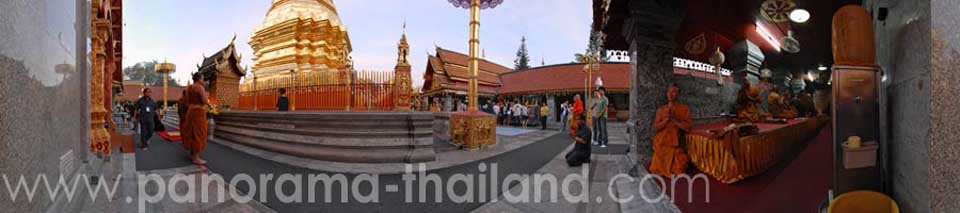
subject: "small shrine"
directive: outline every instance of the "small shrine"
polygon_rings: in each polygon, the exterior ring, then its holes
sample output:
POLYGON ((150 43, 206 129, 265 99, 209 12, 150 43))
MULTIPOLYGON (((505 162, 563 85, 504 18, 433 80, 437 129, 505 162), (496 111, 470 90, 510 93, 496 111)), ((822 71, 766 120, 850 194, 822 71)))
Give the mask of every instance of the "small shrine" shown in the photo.
POLYGON ((240 66, 241 57, 236 51, 235 42, 235 38, 224 48, 209 57, 205 57, 201 64, 198 65, 198 71, 203 75, 207 82, 207 90, 209 91, 210 103, 216 105, 227 108, 239 106, 240 78, 245 76, 246 70, 240 66))

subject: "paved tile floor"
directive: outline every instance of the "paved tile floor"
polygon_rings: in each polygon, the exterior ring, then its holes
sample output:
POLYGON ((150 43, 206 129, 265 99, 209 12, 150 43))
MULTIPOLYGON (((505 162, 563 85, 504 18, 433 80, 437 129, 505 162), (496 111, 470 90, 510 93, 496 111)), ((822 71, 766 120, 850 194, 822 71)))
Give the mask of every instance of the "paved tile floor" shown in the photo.
MULTIPOLYGON (((629 178, 624 178, 635 163, 631 153, 621 154, 601 154, 596 153, 591 156, 591 163, 578 167, 571 167, 566 164, 564 157, 567 151, 571 150, 574 145, 569 145, 565 151, 559 154, 535 173, 540 174, 549 174, 561 180, 569 175, 573 175, 575 181, 583 181, 589 184, 586 202, 571 202, 563 197, 562 192, 551 192, 550 187, 543 187, 539 190, 529 187, 525 188, 521 185, 514 186, 510 189, 509 194, 503 193, 498 201, 485 204, 473 212, 492 212, 680 212, 677 208, 666 199, 659 202, 648 202, 640 198, 640 192, 645 193, 646 197, 654 198, 661 190, 651 182, 647 182, 641 189, 639 181, 629 181, 629 178), (529 202, 512 202, 506 197, 523 194, 524 190, 529 190, 533 197, 529 197, 529 202), (615 202, 615 198, 626 198, 635 197, 627 203, 615 202), (559 195, 556 203, 548 199, 553 195, 559 195), (542 202, 536 202, 535 196, 539 194, 542 202), (585 178, 580 174, 587 174, 585 178)), ((626 125, 622 123, 609 123, 609 145, 627 145, 626 125)), ((571 184, 569 195, 579 196, 584 189, 576 184, 571 184)), ((639 167, 641 177, 647 173, 645 168, 639 167)))

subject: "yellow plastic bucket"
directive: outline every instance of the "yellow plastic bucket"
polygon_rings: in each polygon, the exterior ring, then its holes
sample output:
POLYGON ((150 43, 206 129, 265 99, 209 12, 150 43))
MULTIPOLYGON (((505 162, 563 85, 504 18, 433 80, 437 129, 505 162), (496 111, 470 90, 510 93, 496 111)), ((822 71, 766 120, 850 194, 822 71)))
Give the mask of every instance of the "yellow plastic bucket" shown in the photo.
POLYGON ((891 198, 884 194, 872 191, 862 190, 864 191, 854 191, 842 194, 831 202, 828 208, 828 213, 899 213, 899 209, 897 203, 891 198))

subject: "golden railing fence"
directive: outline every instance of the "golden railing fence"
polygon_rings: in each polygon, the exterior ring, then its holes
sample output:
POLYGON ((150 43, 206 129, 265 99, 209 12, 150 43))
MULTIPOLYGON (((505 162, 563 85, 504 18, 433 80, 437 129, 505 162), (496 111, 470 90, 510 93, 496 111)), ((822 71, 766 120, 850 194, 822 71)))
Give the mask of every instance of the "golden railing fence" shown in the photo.
POLYGON ((290 109, 296 111, 394 111, 397 95, 393 71, 352 71, 350 72, 319 72, 297 73, 291 72, 288 76, 278 77, 242 84, 241 89, 238 110, 275 111, 280 88, 285 88, 290 104, 290 109))

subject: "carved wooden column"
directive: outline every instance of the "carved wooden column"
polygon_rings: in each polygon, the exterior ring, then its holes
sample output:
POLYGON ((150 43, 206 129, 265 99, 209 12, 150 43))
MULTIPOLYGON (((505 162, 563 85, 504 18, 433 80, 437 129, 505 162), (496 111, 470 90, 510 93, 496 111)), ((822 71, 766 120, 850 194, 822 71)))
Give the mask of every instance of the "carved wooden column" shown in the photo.
POLYGON ((90 127, 90 148, 92 152, 101 154, 108 157, 110 153, 110 135, 104 127, 107 111, 104 107, 105 93, 104 89, 106 58, 107 54, 106 49, 109 38, 110 23, 105 17, 106 11, 102 10, 104 1, 94 0, 91 5, 91 43, 90 102, 91 100, 90 109, 91 120, 90 127))
POLYGON ((684 3, 677 1, 633 1, 629 3, 630 18, 624 20, 623 35, 630 47, 631 64, 630 117, 628 123, 629 141, 637 147, 637 158, 639 165, 646 165, 652 157, 653 123, 657 107, 666 103, 666 96, 667 86, 672 82, 673 70, 673 59, 675 44, 674 38, 684 16, 684 3))

